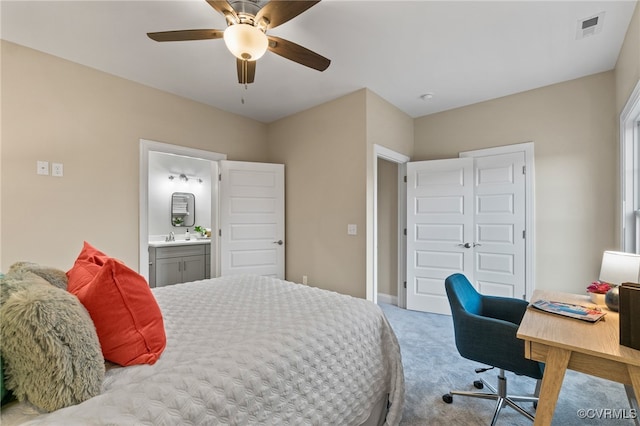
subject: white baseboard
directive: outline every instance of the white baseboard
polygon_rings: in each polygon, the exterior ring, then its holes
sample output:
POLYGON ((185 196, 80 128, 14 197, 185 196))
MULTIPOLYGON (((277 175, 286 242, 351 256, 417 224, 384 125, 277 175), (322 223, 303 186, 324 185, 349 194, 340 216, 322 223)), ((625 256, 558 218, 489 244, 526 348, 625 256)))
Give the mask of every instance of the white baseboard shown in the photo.
POLYGON ((389 304, 397 306, 398 304, 398 297, 382 293, 378 293, 377 298, 378 302, 389 304))

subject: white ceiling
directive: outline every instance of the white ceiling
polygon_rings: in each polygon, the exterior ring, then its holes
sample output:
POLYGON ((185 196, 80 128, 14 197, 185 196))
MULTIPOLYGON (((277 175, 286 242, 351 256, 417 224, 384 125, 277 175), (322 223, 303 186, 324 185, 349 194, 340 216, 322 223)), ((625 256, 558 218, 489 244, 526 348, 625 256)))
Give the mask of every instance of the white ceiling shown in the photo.
POLYGON ((225 19, 203 0, 153 1, 2 1, 0 35, 4 39, 263 122, 270 122, 363 88, 368 88, 412 117, 417 117, 613 69, 636 4, 635 0, 577 1, 427 1, 325 0, 268 33, 290 40, 331 59, 332 63, 324 73, 312 70, 268 52, 258 61, 255 82, 246 88, 237 83, 235 59, 227 50, 222 40, 158 43, 149 39, 145 33, 178 29, 225 28, 225 19), (601 33, 576 40, 578 22, 605 11, 601 33), (425 93, 434 93, 431 100, 420 99, 425 93))

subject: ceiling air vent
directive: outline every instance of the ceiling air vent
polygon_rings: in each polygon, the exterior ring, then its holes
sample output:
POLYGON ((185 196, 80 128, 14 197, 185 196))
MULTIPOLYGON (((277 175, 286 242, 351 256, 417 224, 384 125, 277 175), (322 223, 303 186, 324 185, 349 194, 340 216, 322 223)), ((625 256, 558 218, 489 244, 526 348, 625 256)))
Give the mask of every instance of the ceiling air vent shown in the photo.
POLYGON ((601 12, 601 13, 587 18, 578 20, 577 27, 576 35, 576 39, 580 39, 597 34, 601 32, 604 18, 605 12, 601 12))

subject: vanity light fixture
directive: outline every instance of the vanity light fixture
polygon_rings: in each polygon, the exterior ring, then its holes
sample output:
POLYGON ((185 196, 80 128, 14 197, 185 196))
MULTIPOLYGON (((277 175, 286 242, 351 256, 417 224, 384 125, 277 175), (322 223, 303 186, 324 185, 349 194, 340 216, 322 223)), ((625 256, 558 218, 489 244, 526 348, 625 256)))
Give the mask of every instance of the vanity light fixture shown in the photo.
POLYGON ((180 174, 179 176, 169 175, 168 179, 172 181, 173 181, 177 178, 182 182, 186 183, 190 180, 194 180, 201 184, 204 183, 202 179, 196 176, 188 176, 185 174, 180 174))

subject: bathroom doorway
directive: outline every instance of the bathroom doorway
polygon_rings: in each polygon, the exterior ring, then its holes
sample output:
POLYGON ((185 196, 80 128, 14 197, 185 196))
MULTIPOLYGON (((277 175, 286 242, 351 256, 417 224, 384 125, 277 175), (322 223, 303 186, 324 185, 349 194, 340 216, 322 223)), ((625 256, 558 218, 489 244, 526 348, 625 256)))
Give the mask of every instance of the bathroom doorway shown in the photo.
MULTIPOLYGON (((158 209, 154 204, 163 193, 173 191, 175 184, 181 185, 179 189, 199 192, 201 200, 196 202, 196 225, 202 223, 214 230, 219 228, 217 213, 218 187, 216 178, 218 174, 218 161, 226 159, 226 154, 212 152, 141 139, 140 144, 140 168, 139 185, 140 189, 139 246, 139 273, 149 279, 149 237, 167 234, 174 229, 171 225, 168 200, 165 208, 158 209), (160 216, 165 209, 166 225, 162 225, 163 220, 160 216), (179 179, 179 174, 183 174, 189 179, 185 182, 179 179), (193 186, 185 187, 190 181, 193 186), (170 175, 178 178, 170 179, 170 175), (197 179, 203 180, 202 185, 197 179), (206 190, 207 194, 202 193, 206 190)), ((219 242, 212 233, 211 246, 211 276, 219 276, 219 242)))

